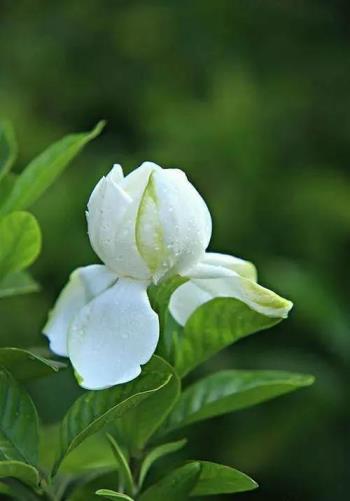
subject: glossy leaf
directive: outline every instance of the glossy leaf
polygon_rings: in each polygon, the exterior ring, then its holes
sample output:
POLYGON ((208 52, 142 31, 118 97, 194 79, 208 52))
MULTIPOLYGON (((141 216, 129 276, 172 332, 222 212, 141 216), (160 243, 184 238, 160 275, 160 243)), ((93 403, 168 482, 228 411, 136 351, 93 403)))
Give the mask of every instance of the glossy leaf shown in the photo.
POLYGON ((259 371, 229 370, 216 373, 201 380, 186 389, 181 396, 167 420, 165 427, 165 431, 171 431, 177 428, 206 419, 248 407, 311 384, 314 380, 313 376, 279 371, 259 371))
POLYGON ((0 478, 14 478, 32 487, 37 487, 39 483, 39 474, 38 470, 34 467, 30 465, 20 461, 10 460, 0 461, 0 478))
POLYGON ((47 376, 53 373, 57 372, 61 369, 67 367, 64 363, 44 358, 27 350, 12 347, 6 348, 0 348, 0 366, 4 367, 19 381, 25 381, 30 379, 34 379, 47 376))
POLYGON ((34 203, 62 172, 87 143, 99 135, 104 126, 104 122, 99 122, 91 132, 83 133, 71 134, 58 141, 50 146, 34 159, 30 163, 18 177, 16 182, 12 190, 1 207, 0 212, 4 213, 20 209, 25 209, 34 203))
POLYGON ((191 496, 199 496, 234 493, 252 490, 258 487, 257 483, 247 475, 233 468, 219 464, 203 461, 193 461, 182 466, 176 469, 167 475, 158 482, 147 489, 140 497, 140 501, 179 501, 177 500, 185 501, 191 496))
POLYGON ((168 372, 160 371, 157 357, 153 357, 149 363, 144 367, 140 376, 131 382, 104 390, 90 391, 81 396, 72 406, 67 413, 61 425, 60 432, 60 441, 59 454, 53 472, 56 472, 65 456, 76 447, 85 439, 98 431, 106 424, 118 418, 138 405, 144 400, 159 390, 168 383, 171 378, 168 372))
MULTIPOLYGON (((65 460, 60 469, 61 476, 87 476, 90 481, 93 475, 99 476, 110 471, 116 472, 117 466, 113 453, 104 433, 100 432, 90 436, 77 448, 73 450, 65 460)), ((58 424, 41 427, 40 432, 40 463, 47 466, 53 464, 58 447, 59 441, 59 422, 58 424)))
POLYGON ((119 475, 119 482, 122 483, 125 488, 126 492, 130 493, 130 494, 134 492, 134 483, 131 471, 127 460, 121 448, 116 441, 112 435, 108 434, 107 433, 107 437, 109 441, 114 455, 116 460, 119 467, 118 469, 119 475))
POLYGON ((176 342, 179 337, 183 335, 183 327, 177 323, 168 310, 164 314, 163 330, 156 350, 156 354, 160 355, 165 359, 173 366, 175 365, 175 361, 176 351, 175 353, 176 342))
POLYGON ((164 477, 158 482, 149 487, 139 498, 139 501, 186 501, 191 492, 196 485, 200 474, 201 466, 199 462, 192 462, 176 469, 164 477))
POLYGON ((200 461, 200 475, 194 488, 191 492, 191 496, 199 496, 221 494, 231 494, 239 492, 249 491, 257 488, 258 485, 255 481, 245 474, 233 468, 223 465, 204 461, 200 461))
POLYGON ((0 180, 8 173, 12 166, 16 158, 17 154, 17 145, 14 130, 10 122, 6 121, 1 121, 0 124, 0 180))
POLYGON ((140 469, 139 482, 139 488, 141 488, 143 484, 148 472, 151 467, 156 461, 164 456, 177 451, 184 447, 187 442, 186 438, 178 441, 163 444, 158 446, 154 448, 148 453, 143 461, 140 469))
POLYGON ((108 489, 101 489, 97 491, 96 490, 96 495, 107 498, 108 499, 115 500, 117 499, 127 501, 134 501, 133 498, 132 498, 125 494, 108 489))
POLYGON ((175 367, 179 375, 182 377, 209 358, 222 349, 244 337, 270 327, 280 322, 281 318, 275 318, 267 317, 250 309, 247 305, 238 300, 231 298, 215 298, 197 309, 188 320, 183 331, 176 339, 175 367))
POLYGON ((20 271, 30 265, 39 254, 41 246, 41 234, 39 226, 35 218, 29 212, 20 211, 9 214, 0 219, 0 278, 8 274, 20 271))
POLYGON ((36 465, 38 458, 39 435, 38 434, 38 418, 36 410, 32 401, 24 389, 18 384, 10 373, 5 368, 0 368, 0 461, 7 461, 11 460, 28 463, 36 465))
POLYGON ((21 271, 19 272, 11 273, 3 278, 0 282, 0 298, 8 297, 16 295, 20 295, 40 291, 40 286, 27 272, 21 271))
POLYGON ((180 380, 172 367, 164 360, 160 357, 154 356, 154 366, 160 372, 168 376, 168 383, 162 387, 159 391, 140 404, 137 408, 131 410, 116 423, 118 437, 122 438, 122 443, 131 451, 143 449, 149 439, 162 424, 172 409, 180 394, 180 380), (140 414, 142 418, 140 421, 140 414))
POLYGON ((176 275, 156 285, 149 286, 148 293, 152 307, 158 314, 160 322, 160 330, 161 334, 156 353, 164 358, 173 365, 173 359, 174 355, 173 342, 174 337, 172 329, 177 328, 177 325, 170 314, 168 307, 169 301, 172 294, 177 288, 189 279, 176 275))
POLYGON ((148 294, 152 307, 158 314, 160 318, 161 328, 164 321, 164 317, 166 312, 168 308, 169 301, 172 294, 177 288, 189 279, 177 275, 163 281, 157 285, 151 285, 148 289, 148 294))

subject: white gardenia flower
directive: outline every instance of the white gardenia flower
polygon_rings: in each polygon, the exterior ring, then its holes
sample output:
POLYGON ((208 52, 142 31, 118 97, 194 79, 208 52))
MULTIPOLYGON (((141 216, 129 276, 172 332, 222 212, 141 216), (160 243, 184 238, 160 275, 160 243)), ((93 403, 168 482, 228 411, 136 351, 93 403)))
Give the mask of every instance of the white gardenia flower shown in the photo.
POLYGON ((149 302, 146 288, 152 283, 156 284, 172 275, 179 274, 190 279, 175 291, 170 300, 169 309, 175 320, 182 325, 200 305, 216 297, 234 297, 245 303, 254 310, 271 317, 286 317, 293 304, 257 284, 255 267, 249 262, 230 256, 205 252, 210 240, 212 227, 210 214, 204 201, 180 169, 164 169, 151 162, 146 162, 124 178, 122 168, 116 164, 109 174, 98 182, 89 199, 87 217, 89 238, 93 248, 104 264, 79 268, 72 273, 68 283, 61 293, 42 332, 49 338, 51 350, 60 356, 69 356, 81 387, 89 389, 101 389, 132 380, 140 374, 142 365, 148 362, 156 348, 159 336, 159 321, 149 302))

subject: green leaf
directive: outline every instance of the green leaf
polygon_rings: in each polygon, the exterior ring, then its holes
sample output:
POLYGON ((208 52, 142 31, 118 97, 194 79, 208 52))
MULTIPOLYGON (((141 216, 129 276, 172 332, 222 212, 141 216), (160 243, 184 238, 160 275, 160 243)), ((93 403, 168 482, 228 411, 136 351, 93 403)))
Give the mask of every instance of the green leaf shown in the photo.
POLYGON ((40 291, 40 286, 27 272, 21 271, 20 272, 16 272, 6 276, 0 281, 0 298, 8 297, 16 295, 20 295, 40 291))
POLYGON ((183 448, 187 441, 186 439, 182 439, 174 442, 166 443, 156 447, 149 452, 143 461, 140 470, 139 481, 138 483, 140 489, 143 484, 149 470, 154 463, 155 462, 162 457, 171 453, 173 453, 183 448))
POLYGON ((17 177, 17 176, 12 173, 10 173, 1 179, 0 184, 0 208, 2 206, 9 194, 12 190, 15 184, 17 177))
POLYGON ((142 450, 149 439, 162 424, 172 409, 180 394, 181 385, 178 377, 173 368, 164 360, 156 355, 153 362, 155 369, 162 373, 167 375, 169 381, 161 389, 144 401, 136 408, 131 410, 116 423, 116 429, 118 436, 124 445, 128 448, 130 452, 134 452, 138 450, 142 450))
POLYGON ((200 475, 194 488, 191 492, 191 496, 198 496, 234 493, 248 491, 258 488, 258 485, 255 481, 245 474, 237 470, 227 466, 219 464, 204 461, 200 461, 200 475))
POLYGON ((50 146, 30 163, 18 177, 13 189, 0 209, 1 213, 6 213, 18 209, 25 209, 34 203, 62 172, 87 143, 99 135, 103 128, 105 123, 102 121, 97 124, 93 130, 87 133, 83 133, 71 134, 58 141, 50 146))
POLYGON ((34 379, 47 376, 67 366, 64 363, 44 358, 27 350, 11 347, 7 347, 3 348, 0 348, 0 366, 5 368, 19 381, 25 381, 30 379, 34 379))
POLYGON ((8 460, 4 461, 0 461, 0 478, 14 478, 32 487, 37 487, 39 483, 39 473, 37 469, 30 465, 20 461, 15 461, 8 460))
POLYGON ((240 492, 252 490, 258 487, 257 483, 245 474, 233 468, 219 464, 203 461, 192 461, 174 470, 158 482, 150 487, 140 496, 139 501, 183 501, 187 500, 189 496, 199 496, 240 492))
POLYGON ((163 325, 163 330, 161 330, 161 334, 159 342, 156 350, 156 354, 161 356, 169 362, 173 367, 175 364, 175 360, 176 354, 175 349, 178 338, 183 335, 183 327, 177 323, 168 310, 165 313, 163 325))
POLYGON ((0 124, 0 180, 8 173, 12 166, 16 158, 17 154, 17 145, 14 130, 11 123, 7 121, 1 121, 0 124))
POLYGON ((107 433, 107 437, 109 441, 118 465, 119 465, 119 480, 125 488, 126 492, 132 494, 134 491, 134 483, 133 479, 132 474, 129 467, 128 462, 122 450, 112 435, 108 434, 107 433))
POLYGON ((192 462, 176 469, 164 477, 158 482, 154 484, 150 487, 139 497, 139 501, 183 501, 187 500, 189 495, 195 486, 200 474, 201 466, 199 462, 192 462))
POLYGON ((10 478, 3 479, 10 488, 11 492, 10 497, 18 501, 38 501, 39 497, 38 492, 40 491, 40 487, 35 489, 34 486, 30 486, 25 484, 21 481, 15 478, 8 477, 10 478))
POLYGON ((90 391, 81 396, 73 405, 66 414, 60 428, 60 448, 58 458, 52 473, 55 474, 65 456, 82 442, 85 438, 98 431, 106 424, 118 418, 138 405, 144 400, 159 390, 168 383, 172 376, 168 372, 160 371, 157 357, 153 357, 149 363, 144 367, 140 376, 134 380, 126 384, 120 385, 104 390, 90 391))
MULTIPOLYGON (((100 432, 89 437, 77 448, 73 450, 65 460, 60 470, 62 477, 72 476, 72 475, 81 477, 87 475, 90 481, 92 474, 100 476, 101 472, 116 471, 117 467, 114 455, 104 433, 100 432)), ((52 465, 55 459, 55 454, 58 448, 59 440, 59 423, 40 428, 40 463, 44 465, 48 469, 48 465, 52 465)), ((56 480, 59 482, 59 475, 56 480)))
POLYGON ((166 432, 206 419, 248 407, 312 384, 314 380, 313 376, 279 371, 261 371, 229 370, 216 373, 201 380, 187 388, 182 394, 170 415, 164 427, 166 432))
POLYGON ((22 387, 18 384, 10 373, 6 369, 0 368, 0 461, 6 461, 11 460, 29 463, 35 465, 37 464, 38 458, 39 437, 38 430, 38 416, 32 400, 22 387))
POLYGON ((100 490, 96 491, 96 495, 104 497, 106 497, 109 499, 113 500, 117 499, 127 501, 134 501, 133 498, 132 498, 125 494, 108 489, 98 489, 100 490))
POLYGON ((244 337, 270 327, 281 321, 281 318, 275 318, 267 317, 251 309, 245 304, 238 300, 231 298, 216 298, 199 307, 191 316, 188 320, 182 332, 175 341, 175 367, 179 375, 182 377, 219 351, 229 345, 244 337))
POLYGON ((174 291, 181 285, 188 281, 188 279, 179 275, 175 275, 157 285, 151 285, 148 289, 148 294, 152 307, 159 315, 161 320, 167 310, 170 298, 174 291))
POLYGON ((39 254, 41 246, 41 234, 39 226, 35 218, 29 212, 19 211, 7 215, 0 219, 0 277, 4 277, 5 275, 19 271, 29 266, 39 254))
POLYGON ((160 324, 160 330, 161 334, 157 348, 157 354, 158 354, 173 364, 173 348, 174 330, 177 330, 178 325, 169 313, 168 306, 171 295, 177 288, 189 279, 176 275, 162 282, 158 285, 151 285, 148 289, 148 295, 153 309, 158 313, 160 324))

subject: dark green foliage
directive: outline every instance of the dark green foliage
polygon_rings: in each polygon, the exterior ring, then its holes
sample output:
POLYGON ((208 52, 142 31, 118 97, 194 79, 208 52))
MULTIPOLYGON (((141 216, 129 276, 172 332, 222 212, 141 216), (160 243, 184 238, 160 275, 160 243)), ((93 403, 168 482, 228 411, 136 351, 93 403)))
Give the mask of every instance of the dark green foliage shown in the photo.
POLYGON ((314 377, 307 375, 295 374, 278 371, 223 371, 212 374, 190 386, 183 392, 167 420, 163 432, 168 432, 180 427, 213 417, 245 408, 309 385, 313 383, 314 377))
POLYGON ((152 361, 147 365, 140 376, 131 382, 104 390, 94 391, 90 391, 86 393, 77 400, 69 410, 61 424, 60 433, 60 448, 57 460, 54 469, 55 474, 65 456, 82 442, 86 438, 103 428, 106 424, 116 420, 124 414, 136 407, 155 392, 161 389, 169 383, 172 377, 169 372, 162 367, 162 362, 155 356, 152 361))
POLYGON ((36 410, 32 401, 28 395, 14 379, 8 371, 4 369, 0 369, 0 459, 3 461, 17 461, 36 465, 38 461, 38 442, 39 438, 38 431, 38 418, 36 410))
POLYGON ((66 366, 64 363, 57 361, 44 358, 39 355, 29 351, 18 348, 0 348, 0 365, 10 371, 18 381, 28 381, 28 380, 47 376, 58 371, 66 366))
MULTIPOLYGON (((260 281, 293 300, 296 305, 290 320, 268 332, 243 340, 209 360, 199 373, 231 369, 274 369, 316 373, 318 382, 312 390, 213 421, 186 429, 194 457, 214 457, 228 464, 237 464, 262 480, 262 489, 248 495, 249 499, 279 501, 287 497, 311 501, 330 501, 347 498, 347 444, 343 434, 349 422, 349 399, 348 382, 350 347, 348 301, 350 211, 349 145, 350 117, 349 85, 350 73, 345 57, 349 50, 349 7, 346 1, 280 2, 212 1, 190 2, 185 6, 180 2, 108 2, 73 0, 45 2, 36 10, 30 2, 4 1, 1 9, 0 52, 1 69, 0 104, 2 118, 10 117, 15 125, 20 146, 17 174, 46 146, 71 130, 86 130, 101 117, 108 119, 108 127, 103 135, 34 207, 44 235, 44 251, 33 272, 45 292, 1 301, 1 345, 36 346, 45 316, 73 267, 96 260, 89 246, 83 212, 92 187, 114 162, 121 162, 129 171, 145 159, 185 169, 207 201, 214 216, 215 230, 211 248, 249 258, 258 265, 260 281)), ((61 391, 52 393, 50 378, 34 388, 41 414, 60 417, 66 409, 64 401, 76 395, 75 384, 63 375, 56 385, 61 391)), ((0 183, 0 200, 13 182, 7 175, 0 183)))

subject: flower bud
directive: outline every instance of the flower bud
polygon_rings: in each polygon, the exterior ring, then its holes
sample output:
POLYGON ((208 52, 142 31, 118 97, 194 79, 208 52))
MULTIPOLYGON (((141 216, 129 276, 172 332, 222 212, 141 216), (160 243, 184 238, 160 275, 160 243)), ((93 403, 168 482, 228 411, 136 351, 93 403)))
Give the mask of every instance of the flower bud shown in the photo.
POLYGON ((89 200, 87 216, 90 241, 96 253, 105 264, 120 277, 126 277, 157 282, 167 274, 183 273, 201 259, 208 245, 211 234, 211 218, 206 204, 181 170, 175 169, 164 169, 150 162, 145 162, 140 167, 124 178, 121 167, 116 164, 110 173, 99 181, 89 200))

